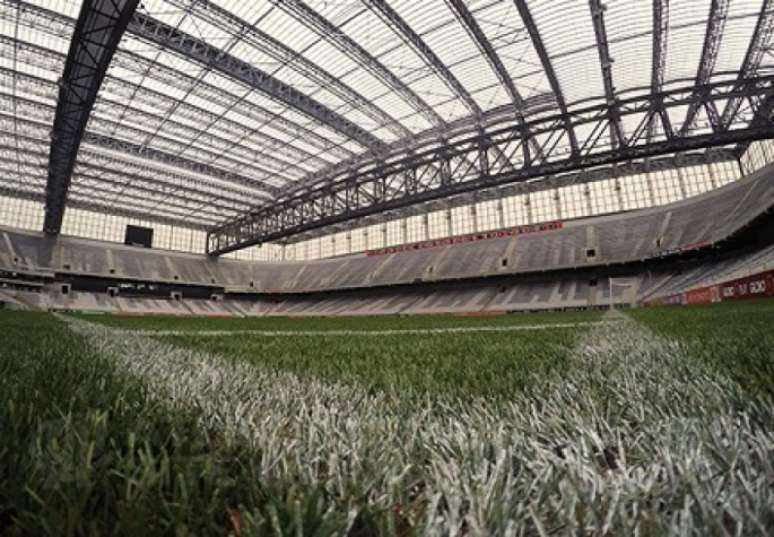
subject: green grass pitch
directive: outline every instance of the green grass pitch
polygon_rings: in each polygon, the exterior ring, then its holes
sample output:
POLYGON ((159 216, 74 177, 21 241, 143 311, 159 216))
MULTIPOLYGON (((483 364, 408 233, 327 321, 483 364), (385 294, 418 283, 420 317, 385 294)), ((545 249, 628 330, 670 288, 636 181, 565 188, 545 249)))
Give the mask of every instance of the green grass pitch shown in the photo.
POLYGON ((477 317, 436 316, 350 319, 208 319, 0 313, 0 535, 600 535, 771 535, 774 531, 774 300, 705 306, 477 317))

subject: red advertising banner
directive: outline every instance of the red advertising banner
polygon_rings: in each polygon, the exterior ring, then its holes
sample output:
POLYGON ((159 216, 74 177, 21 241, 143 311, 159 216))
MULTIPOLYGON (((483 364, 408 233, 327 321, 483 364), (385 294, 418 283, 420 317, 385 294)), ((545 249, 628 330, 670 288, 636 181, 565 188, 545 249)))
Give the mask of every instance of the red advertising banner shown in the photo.
POLYGON ((769 297, 774 297, 774 270, 773 270, 707 287, 692 289, 679 294, 660 297, 646 301, 645 305, 706 304, 727 301, 750 299, 769 297))
POLYGON ((549 222, 547 223, 523 226, 512 228, 458 236, 415 243, 400 245, 374 250, 366 251, 366 255, 371 256, 392 254, 442 246, 502 238, 545 231, 563 229, 563 222, 549 222))
POLYGON ((762 273, 735 280, 722 284, 721 289, 722 300, 725 301, 747 299, 774 296, 774 270, 762 273))
POLYGON ((688 304, 708 304, 712 302, 712 293, 710 287, 703 287, 705 288, 693 289, 688 291, 684 293, 685 303, 688 304))

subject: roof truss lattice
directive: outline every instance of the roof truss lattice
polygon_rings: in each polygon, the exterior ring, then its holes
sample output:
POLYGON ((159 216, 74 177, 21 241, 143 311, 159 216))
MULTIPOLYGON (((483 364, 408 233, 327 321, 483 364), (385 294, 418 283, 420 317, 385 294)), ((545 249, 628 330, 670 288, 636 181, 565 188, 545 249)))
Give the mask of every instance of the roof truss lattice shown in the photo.
MULTIPOLYGON (((72 93, 70 53, 86 42, 79 21, 79 0, 0 0, 0 190, 49 202, 47 230, 55 231, 66 206, 90 207, 114 214, 133 213, 210 231, 213 237, 266 214, 284 215, 284 228, 254 228, 227 248, 292 233, 324 233, 327 225, 343 226, 341 207, 359 208, 346 214, 353 222, 414 200, 421 194, 436 199, 485 184, 489 193, 524 180, 548 182, 571 166, 579 171, 603 158, 620 163, 635 153, 639 159, 722 140, 733 145, 771 134, 769 89, 773 74, 774 0, 697 0, 693 2, 621 0, 356 0, 345 2, 311 2, 307 0, 143 0, 122 30, 117 20, 102 48, 112 54, 83 84, 93 95, 72 93), (80 107, 65 124, 57 110, 72 105, 74 95, 80 107)), ((85 1, 86 8, 121 10, 128 0, 85 1)))

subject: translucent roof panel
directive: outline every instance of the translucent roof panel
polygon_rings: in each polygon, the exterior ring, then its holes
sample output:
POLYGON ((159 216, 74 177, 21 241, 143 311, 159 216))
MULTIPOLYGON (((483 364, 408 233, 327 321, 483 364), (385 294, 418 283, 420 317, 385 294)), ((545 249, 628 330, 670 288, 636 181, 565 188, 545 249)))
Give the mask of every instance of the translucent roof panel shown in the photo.
POLYGON ((689 2, 678 2, 670 4, 669 15, 669 25, 667 39, 666 66, 665 81, 686 80, 695 80, 703 47, 707 20, 709 15, 711 0, 696 0, 689 2))
POLYGON ((567 102, 570 103, 594 97, 604 96, 604 85, 601 73, 599 54, 588 0, 571 0, 560 2, 553 0, 538 0, 529 3, 535 21, 555 70, 567 102))
POLYGON ((478 47, 452 11, 445 2, 412 2, 408 0, 393 3, 393 7, 424 40, 427 44, 444 63, 484 110, 508 103, 509 99, 505 90, 501 85, 486 60, 481 54, 478 47))
POLYGON ((613 60, 612 69, 612 76, 616 90, 621 93, 638 88, 649 88, 651 84, 653 36, 653 8, 651 2, 625 2, 620 0, 615 2, 609 2, 605 15, 606 30, 608 35, 608 45, 610 54, 613 60))
MULTIPOLYGON (((200 227, 220 223, 270 203, 321 177, 342 177, 358 163, 384 157, 387 151, 446 138, 450 123, 456 129, 451 137, 461 137, 480 121, 519 121, 512 104, 517 100, 527 100, 526 117, 554 114, 562 101, 570 108, 606 102, 600 44, 607 47, 611 61, 609 75, 616 98, 651 91, 653 64, 654 3, 637 0, 603 0, 599 2, 605 33, 596 32, 590 0, 529 0, 522 5, 512 0, 319 0, 143 0, 113 56, 86 127, 72 180, 74 198, 117 210, 139 208, 200 227), (164 32, 143 35, 144 23, 154 23, 177 31, 174 41, 164 32), (542 47, 555 80, 545 68, 542 47)), ((78 0, 0 0, 0 185, 44 194, 59 85, 82 2, 78 0)), ((666 16, 663 83, 666 89, 693 85, 703 61, 710 81, 737 78, 763 6, 762 0, 733 0, 719 25, 716 46, 704 46, 712 0, 670 1, 666 16)), ((711 132, 705 109, 698 110, 691 126, 696 132, 711 132)), ((670 109, 668 113, 675 128, 683 127, 690 106, 670 109)), ((622 119, 624 134, 630 137, 640 125, 641 116, 629 115, 622 119)), ((576 128, 580 142, 591 134, 591 124, 576 128)), ((774 70, 770 54, 765 56, 761 72, 774 70)), ((509 159, 519 165, 519 150, 509 159)), ((550 133, 541 133, 538 141, 550 139, 550 133)), ((599 143, 611 144, 606 134, 599 143)), ((492 159, 504 158, 492 150, 492 159)))
POLYGON ((522 20, 514 2, 493 2, 489 0, 480 0, 471 4, 471 10, 474 14, 478 23, 500 58, 521 97, 525 99, 537 95, 551 92, 550 86, 531 38, 522 20))
POLYGON ((715 67, 715 72, 720 73, 737 71, 744 60, 750 41, 750 37, 753 33, 760 13, 761 2, 757 0, 735 0, 729 4, 728 16, 724 29, 723 37, 719 47, 715 67))

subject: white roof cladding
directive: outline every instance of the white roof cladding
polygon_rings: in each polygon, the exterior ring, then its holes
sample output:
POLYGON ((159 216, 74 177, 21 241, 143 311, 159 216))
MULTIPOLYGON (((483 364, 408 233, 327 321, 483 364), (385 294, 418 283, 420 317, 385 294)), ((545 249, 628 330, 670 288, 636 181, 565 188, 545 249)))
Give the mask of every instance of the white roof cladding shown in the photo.
MULTIPOLYGON (((83 140, 70 190, 71 199, 97 201, 109 213, 112 207, 133 207, 200 228, 216 225, 264 203, 311 175, 368 151, 374 139, 386 145, 465 118, 513 104, 512 94, 448 0, 144 0, 137 12, 172 27, 280 81, 337 116, 367 131, 370 137, 349 137, 335 127, 227 72, 138 36, 131 28, 125 34, 104 81, 87 129, 89 133, 142 146, 150 152, 123 152, 120 146, 83 140), (179 163, 200 162, 223 173, 209 174, 179 163), (378 4, 386 3, 404 26, 385 16, 378 4)), ((49 135, 57 98, 57 80, 61 76, 81 2, 73 0, 0 0, 0 186, 9 190, 41 192, 45 188, 49 135)), ((605 89, 589 0, 530 0, 526 3, 542 40, 566 104, 603 102, 605 89)), ((467 0, 463 2, 523 101, 555 99, 554 92, 514 0, 467 0)), ((613 85, 617 96, 650 91, 654 20, 652 2, 640 0, 607 0, 604 4, 613 85)), ((668 11, 663 87, 691 82, 697 77, 713 0, 671 1, 668 11)), ((713 66, 713 77, 732 78, 741 68, 756 25, 768 0, 729 0, 713 66)), ((771 56, 766 56, 759 70, 771 72, 771 56)))

